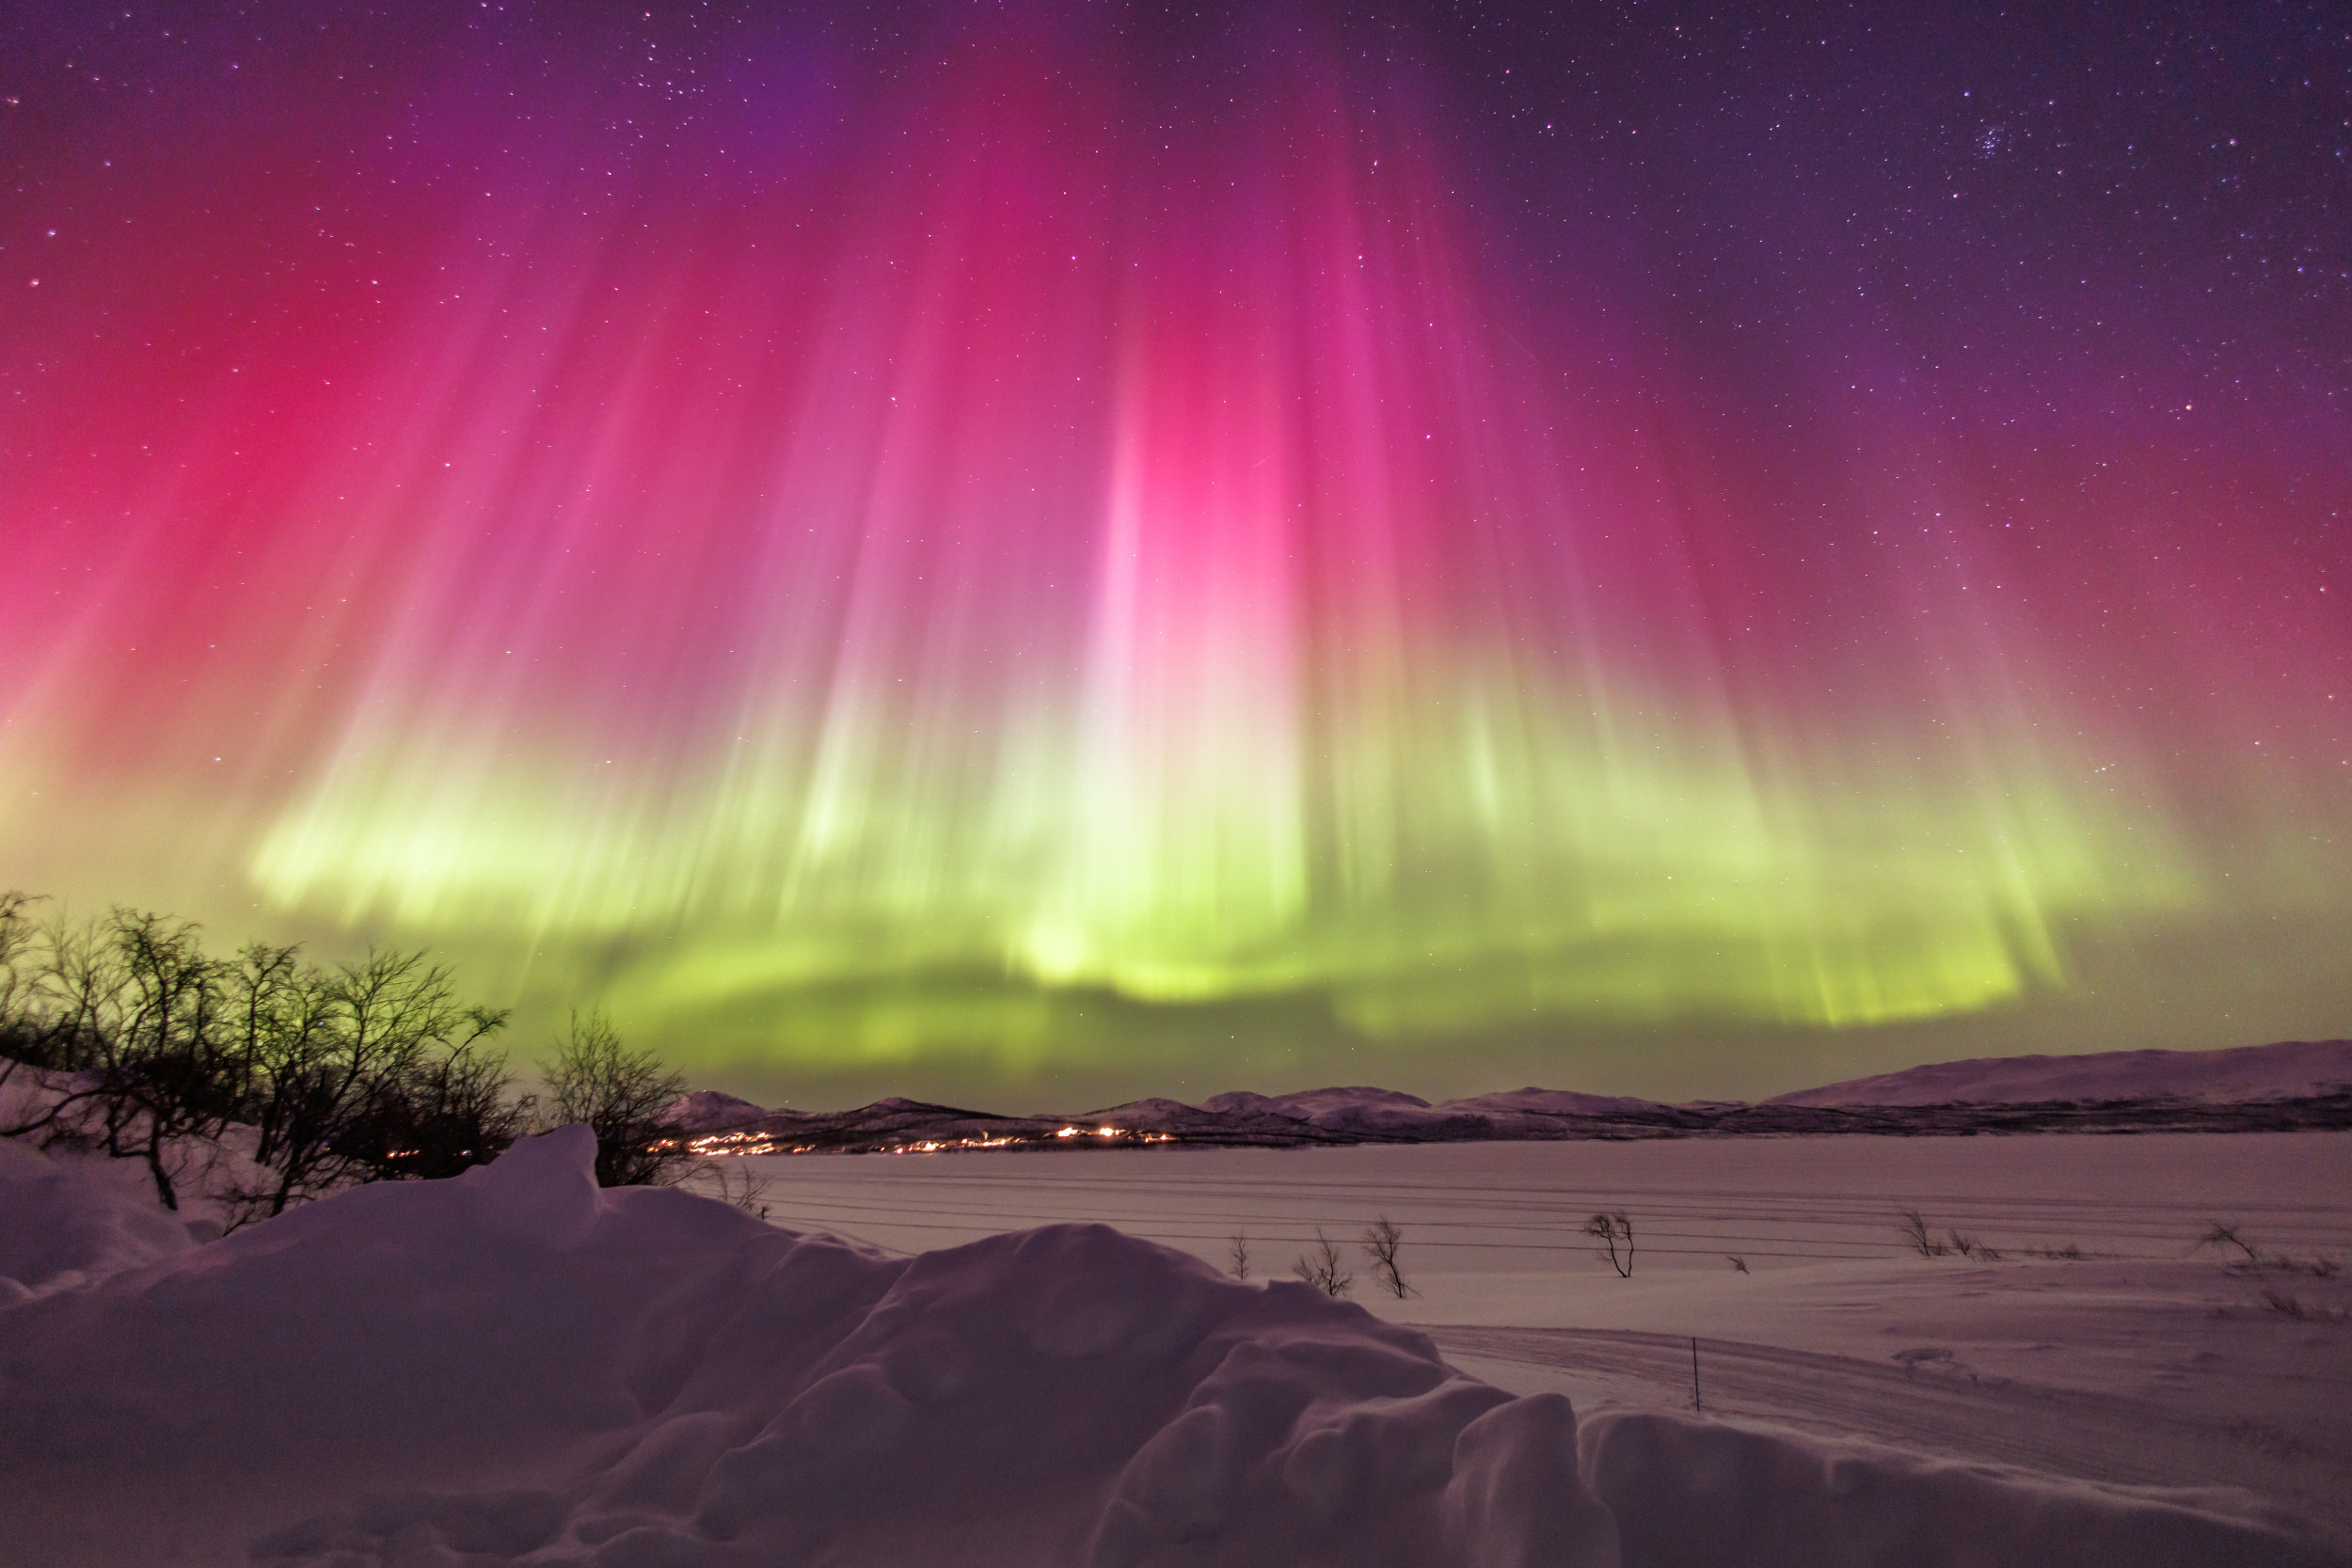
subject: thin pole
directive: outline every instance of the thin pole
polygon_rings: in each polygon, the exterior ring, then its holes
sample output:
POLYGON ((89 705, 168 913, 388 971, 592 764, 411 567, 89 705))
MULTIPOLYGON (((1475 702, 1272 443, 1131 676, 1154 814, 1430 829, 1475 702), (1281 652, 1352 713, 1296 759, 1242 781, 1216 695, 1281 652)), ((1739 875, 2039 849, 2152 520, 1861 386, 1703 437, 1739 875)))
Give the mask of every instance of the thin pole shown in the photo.
POLYGON ((1694 1412, 1703 1414, 1700 1390, 1698 1358, 1698 1350, 1696 1338, 1692 1337, 1691 1341, 1693 1388, 1693 1404, 1694 1412))

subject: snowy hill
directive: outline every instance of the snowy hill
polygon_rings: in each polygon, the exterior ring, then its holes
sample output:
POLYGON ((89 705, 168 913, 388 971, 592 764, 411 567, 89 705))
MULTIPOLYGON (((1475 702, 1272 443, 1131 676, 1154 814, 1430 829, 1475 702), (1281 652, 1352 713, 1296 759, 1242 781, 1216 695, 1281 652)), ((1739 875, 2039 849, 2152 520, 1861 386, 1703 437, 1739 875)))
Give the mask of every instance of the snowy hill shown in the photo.
POLYGON ((1660 1109, 1658 1102, 1629 1097, 1597 1096, 1572 1091, 1530 1087, 1443 1101, 1436 1109, 1450 1114, 1496 1117, 1546 1117, 1615 1116, 1660 1109))
POLYGON ((2178 1101, 2213 1104, 2261 1102, 2352 1092, 2352 1040, 2284 1043, 2206 1052, 2148 1050, 2075 1055, 1977 1059, 1944 1063, 1787 1094, 1767 1102, 1773 1105, 1906 1107, 1954 1104, 2178 1101))
POLYGON ((706 1132, 757 1121, 771 1115, 767 1109, 735 1096, 710 1090, 691 1092, 670 1105, 661 1116, 664 1123, 689 1132, 706 1132))
POLYGON ((1212 1563, 1228 1568, 1691 1568, 1725 1562, 2270 1564, 2315 1568, 2329 1559, 2300 1534, 2198 1495, 2137 1493, 1650 1412, 1613 1411, 1582 1423, 1558 1392, 1515 1397, 1448 1367, 1426 1336, 1293 1282, 1242 1283, 1188 1256, 1097 1225, 1052 1225, 906 1259, 779 1228, 678 1189, 598 1190, 585 1127, 526 1140, 459 1179, 364 1186, 208 1243, 126 1224, 125 1196, 90 1170, 20 1148, 0 1160, 0 1216, 32 1208, 89 1240, 61 1251, 27 1227, 0 1230, 0 1530, 10 1562, 346 1568, 389 1563, 645 1568, 934 1562, 993 1568, 1212 1563))
POLYGON ((1222 1094, 1202 1101, 1202 1109, 1225 1113, 1269 1113, 1329 1131, 1372 1133, 1422 1132, 1447 1120, 1446 1115, 1416 1096, 1371 1086, 1337 1086, 1269 1097, 1243 1091, 1222 1094))

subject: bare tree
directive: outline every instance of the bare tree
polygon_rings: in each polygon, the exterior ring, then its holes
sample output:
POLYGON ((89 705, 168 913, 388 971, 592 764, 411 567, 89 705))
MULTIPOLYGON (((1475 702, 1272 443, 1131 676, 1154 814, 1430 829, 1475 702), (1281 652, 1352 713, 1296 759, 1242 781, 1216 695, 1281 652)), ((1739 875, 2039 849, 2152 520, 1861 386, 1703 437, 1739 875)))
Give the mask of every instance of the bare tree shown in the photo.
POLYGON ((1229 1241, 1229 1270, 1236 1278, 1247 1280, 1249 1276, 1250 1254, 1246 1233, 1236 1232, 1229 1241))
POLYGON ((30 1030, 22 1021, 29 1014, 40 988, 42 973, 38 961, 40 929, 29 913, 29 907, 40 900, 19 890, 0 890, 0 1086, 4 1086, 14 1072, 30 1064, 30 1030))
POLYGON ((246 1195, 258 1218, 351 1180, 448 1176, 495 1157, 519 1132, 523 1110, 507 1098, 513 1078, 485 1043, 506 1022, 505 1012, 459 1003, 450 969, 421 951, 377 951, 329 972, 296 964, 294 950, 254 945, 244 953, 240 976, 256 1079, 252 1115, 258 1132, 257 1160, 274 1173, 270 1191, 246 1195))
POLYGON ((1632 1227, 1626 1212, 1595 1212, 1583 1227, 1584 1233, 1602 1243, 1601 1251, 1620 1277, 1629 1278, 1633 1269, 1634 1246, 1632 1227), (1617 1250, 1621 1242, 1624 1248, 1622 1259, 1617 1250))
MULTIPOLYGON (((55 994, 45 928, 32 918, 29 908, 42 900, 18 890, 0 891, 0 1090, 22 1072, 29 1076, 62 1064, 52 1060, 51 1018, 55 994)), ((37 1093, 13 1111, 0 1105, 0 1135, 18 1136, 45 1130, 55 1121, 56 1107, 54 1096, 37 1093)))
POLYGON ((175 1211, 180 1207, 172 1156, 182 1140, 215 1140, 236 1113, 234 1053, 223 1025, 230 966, 203 952, 198 926, 150 913, 117 909, 103 929, 114 963, 106 1024, 93 1035, 101 1091, 98 1132, 109 1153, 144 1162, 164 1207, 175 1211))
POLYGON ((1293 1271, 1296 1277, 1333 1297, 1343 1296, 1352 1287, 1354 1276, 1345 1271, 1339 1253, 1318 1227, 1315 1233, 1316 1250, 1296 1259, 1293 1271))
POLYGON ((222 1194, 231 1228, 354 1180, 449 1173, 494 1156, 516 1132, 522 1111, 509 1101, 503 1062, 482 1046, 506 1015, 456 1001, 449 970, 421 952, 379 952, 330 971, 303 961, 298 947, 251 943, 230 959, 206 954, 196 925, 119 908, 102 922, 31 924, 25 895, 4 894, 0 907, 0 1080, 26 1065, 43 1073, 42 1090, 1 1131, 94 1148, 146 1163, 166 1207, 179 1207, 179 1164, 214 1148, 231 1122, 253 1129, 253 1161, 266 1176, 222 1194))
POLYGON ((576 1012, 553 1061, 540 1064, 547 1084, 549 1118, 554 1125, 587 1123, 596 1135, 596 1174, 600 1186, 660 1185, 691 1155, 685 1141, 661 1121, 661 1113, 687 1090, 683 1075, 663 1070, 653 1050, 629 1051, 607 1015, 597 1008, 584 1015, 576 1012))
POLYGON ((1402 1276, 1399 1261, 1403 1232, 1401 1228, 1384 1215, 1364 1229, 1361 1240, 1364 1249, 1371 1258, 1379 1280, 1399 1300, 1418 1293, 1402 1276))

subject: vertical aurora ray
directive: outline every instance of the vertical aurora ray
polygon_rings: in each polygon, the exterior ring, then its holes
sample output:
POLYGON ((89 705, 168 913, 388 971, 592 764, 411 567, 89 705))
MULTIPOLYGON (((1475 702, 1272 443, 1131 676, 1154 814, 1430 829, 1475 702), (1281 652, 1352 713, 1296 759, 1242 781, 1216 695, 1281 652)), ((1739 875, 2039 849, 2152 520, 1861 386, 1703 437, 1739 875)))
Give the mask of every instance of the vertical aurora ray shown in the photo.
MULTIPOLYGON (((158 887, 247 889, 262 918, 427 941, 596 977, 628 1019, 680 1050, 794 1059, 1118 1053, 1119 1039, 1045 1015, 1089 995, 1144 1008, 1305 1003, 1352 1037, 1443 1043, 1491 1029, 1684 1022, 1855 1025, 1973 1012, 2069 983, 2071 931, 2145 928, 2233 905, 2206 825, 2227 811, 2273 854, 2342 800, 2326 759, 2217 778, 2167 760, 2169 737, 2082 698, 2089 622, 2062 602, 2074 569, 1988 538, 1877 579, 1876 530, 2010 506, 1924 419, 1820 414, 1842 460, 1790 480, 1788 459, 1686 418, 1673 368, 1645 367, 1643 396, 1595 395, 1630 342, 1604 300, 1537 296, 1411 82, 1351 74, 1299 46, 1244 101, 1165 133, 1058 47, 1014 37, 912 87, 865 86, 855 112, 902 136, 809 142, 765 184, 718 199, 647 183, 618 198, 565 160, 516 151, 482 179, 504 193, 407 243, 401 292, 330 353, 263 344, 202 385, 207 417, 89 409, 167 441, 154 467, 94 475, 61 461, 14 501, 1 746, 10 853, 96 839, 109 812, 159 823, 158 887), (1842 521, 1811 538, 1765 520, 1800 490, 1842 521), (692 1045, 708 1019, 777 1020, 763 1044, 692 1045)), ((2275 879, 2287 903, 2321 896, 2332 849, 2275 879)))

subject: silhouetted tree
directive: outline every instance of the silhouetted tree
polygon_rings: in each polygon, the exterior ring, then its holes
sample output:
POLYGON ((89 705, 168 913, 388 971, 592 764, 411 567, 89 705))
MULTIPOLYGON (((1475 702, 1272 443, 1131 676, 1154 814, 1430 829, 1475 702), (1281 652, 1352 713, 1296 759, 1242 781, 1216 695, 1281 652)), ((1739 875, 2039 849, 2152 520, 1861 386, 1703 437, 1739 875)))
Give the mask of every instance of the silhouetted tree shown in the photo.
POLYGON ((548 1119, 552 1125, 587 1124, 596 1136, 596 1175, 602 1187, 660 1184, 691 1156, 684 1138, 660 1120, 661 1113, 686 1091, 684 1076, 664 1070, 652 1050, 629 1051, 607 1015, 597 1008, 584 1015, 576 1012, 552 1061, 540 1064, 546 1081, 548 1119))
POLYGON ((1620 1277, 1629 1277, 1633 1268, 1633 1231, 1629 1216, 1623 1212, 1595 1213, 1584 1226, 1584 1233, 1599 1241, 1605 1256, 1620 1277), (1621 1259, 1617 1251, 1620 1241, 1625 1248, 1621 1259))
POLYGON ((267 1174, 226 1194, 231 1227, 358 1179, 448 1174, 492 1157, 516 1135, 527 1108, 511 1101, 504 1061, 484 1046, 507 1015, 457 1002, 448 969, 421 952, 372 952, 365 959, 328 970, 304 962, 297 947, 254 943, 226 960, 206 954, 196 925, 119 908, 98 923, 32 922, 28 895, 0 893, 0 1085, 29 1068, 42 1082, 0 1132, 89 1147, 145 1162, 167 1208, 179 1208, 177 1160, 238 1123, 253 1130, 252 1161, 267 1174))
POLYGON ((1383 1215, 1366 1228, 1362 1237, 1362 1245, 1373 1260, 1375 1272, 1381 1282, 1399 1300, 1417 1293, 1403 1277, 1399 1260, 1403 1234, 1402 1228, 1383 1215))
POLYGON ((1296 1277, 1333 1297, 1344 1295, 1352 1286, 1355 1277, 1344 1270, 1339 1252, 1317 1227, 1315 1234, 1316 1250, 1295 1260, 1294 1272, 1296 1277))
MULTIPOLYGON (((516 1133, 524 1113, 506 1100, 512 1078, 484 1042, 506 1023, 506 1012, 458 1003, 449 969, 421 951, 377 951, 331 971, 305 970, 278 999, 276 1028, 260 1038, 264 1093, 256 1107, 262 1162, 278 1175, 277 1188, 267 1196, 267 1213, 348 1180, 447 1176, 495 1157, 516 1133)), ((279 953, 248 948, 247 966, 258 977, 279 953)))

